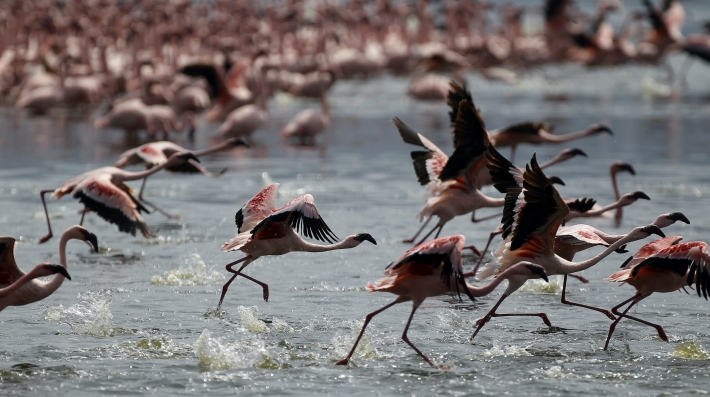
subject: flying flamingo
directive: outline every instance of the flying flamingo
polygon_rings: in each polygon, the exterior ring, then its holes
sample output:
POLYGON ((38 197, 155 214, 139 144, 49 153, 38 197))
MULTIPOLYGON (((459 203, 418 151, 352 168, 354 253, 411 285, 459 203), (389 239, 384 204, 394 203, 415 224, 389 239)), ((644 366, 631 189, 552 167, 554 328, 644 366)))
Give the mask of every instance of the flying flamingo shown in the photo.
POLYGON ((307 109, 300 112, 281 130, 281 136, 287 138, 296 137, 300 139, 301 144, 305 145, 309 141, 314 144, 316 135, 322 132, 329 126, 330 122, 329 108, 323 91, 320 98, 321 104, 321 112, 314 109, 307 109))
POLYGON ((98 253, 98 244, 96 236, 80 226, 72 226, 63 233, 59 243, 60 266, 42 262, 29 272, 25 273, 19 269, 15 260, 15 250, 18 242, 12 237, 0 237, 0 311, 9 306, 19 306, 29 304, 46 298, 58 289, 66 278, 71 279, 66 269, 67 265, 66 256, 66 245, 69 240, 74 239, 85 241, 98 253), (54 274, 58 274, 49 282, 34 280, 39 277, 48 276, 54 274))
MULTIPOLYGON (((179 152, 188 152, 188 150, 170 141, 159 141, 145 144, 127 151, 120 155, 119 159, 115 165, 116 168, 124 168, 128 166, 144 164, 148 169, 162 164, 167 161, 172 154, 179 152)), ((237 138, 230 138, 221 143, 202 150, 192 151, 193 156, 198 157, 219 151, 231 149, 240 146, 250 146, 242 140, 237 138)), ((166 168, 166 171, 184 173, 201 173, 208 176, 217 176, 203 167, 193 160, 186 160, 188 161, 166 168)), ((141 202, 150 206, 164 215, 172 219, 179 218, 168 213, 143 198, 143 192, 148 178, 144 177, 139 193, 138 198, 141 202)), ((226 171, 226 168, 219 173, 219 176, 226 171)))
POLYGON ((465 242, 463 234, 439 238, 413 247, 388 266, 385 272, 386 277, 378 281, 377 285, 369 284, 366 288, 371 292, 388 292, 398 295, 395 301, 367 315, 361 331, 354 345, 345 359, 338 361, 335 365, 347 365, 357 346, 367 326, 374 316, 399 303, 412 301, 412 309, 401 338, 411 347, 432 367, 439 368, 410 342, 407 335, 414 313, 426 298, 454 292, 459 294, 463 291, 471 299, 489 294, 505 279, 516 276, 531 278, 538 277, 548 281, 544 268, 529 262, 520 262, 508 269, 486 286, 476 288, 465 282, 462 271, 461 255, 465 242))
MULTIPOLYGON (((558 256, 554 253, 554 237, 559 227, 568 213, 569 209, 549 180, 540 169, 535 154, 522 174, 518 168, 504 168, 509 162, 493 148, 489 146, 487 157, 494 182, 499 186, 508 185, 506 200, 502 222, 504 226, 503 240, 495 254, 496 262, 487 264, 481 271, 480 278, 483 279, 500 274, 514 264, 523 260, 529 260, 543 267, 548 275, 575 273, 586 269, 596 264, 626 243, 646 238, 652 233, 665 237, 659 226, 651 225, 636 228, 622 238, 610 245, 606 250, 594 257, 581 262, 572 262, 558 256)), ((509 279, 508 287, 499 300, 487 314, 477 322, 478 326, 471 338, 472 340, 480 330, 492 317, 507 316, 539 316, 549 327, 551 324, 546 313, 502 314, 496 312, 501 303, 527 281, 526 277, 517 276, 509 279)))
POLYGON ((80 223, 83 223, 84 214, 88 211, 94 211, 103 219, 118 226, 120 231, 135 236, 137 228, 146 237, 153 236, 140 214, 141 211, 148 213, 147 209, 132 196, 132 190, 123 182, 145 178, 165 168, 179 165, 191 159, 200 162, 191 152, 179 152, 173 154, 167 161, 150 169, 140 172, 128 172, 115 167, 102 167, 82 174, 67 181, 59 188, 52 190, 42 190, 40 194, 48 224, 48 234, 39 240, 40 244, 49 240, 53 235, 44 195, 52 192, 51 197, 59 199, 63 196, 70 193, 85 206, 80 223))
POLYGON ((562 135, 555 135, 551 133, 553 126, 543 122, 526 122, 517 124, 495 131, 491 131, 491 141, 496 148, 511 146, 510 162, 514 162, 514 158, 517 145, 523 143, 527 143, 537 145, 545 143, 550 143, 552 144, 561 143, 580 138, 605 132, 611 135, 614 133, 609 126, 602 124, 594 124, 583 130, 562 135))
POLYGON ((698 296, 703 296, 707 301, 710 290, 710 272, 707 267, 710 260, 707 243, 698 241, 683 243, 678 243, 682 237, 674 236, 665 239, 655 246, 648 244, 642 248, 637 255, 644 259, 637 263, 632 260, 624 269, 613 274, 605 280, 612 282, 628 283, 636 288, 636 294, 613 308, 612 312, 619 317, 611 324, 604 349, 608 348, 609 342, 619 321, 624 317, 654 327, 662 340, 668 342, 668 338, 662 326, 649 322, 627 314, 630 308, 655 292, 667 293, 675 291, 695 283, 698 296), (622 312, 618 311, 620 307, 630 302, 629 306, 622 312), (664 249, 656 250, 664 245, 664 249))
POLYGON ((226 270, 234 274, 230 280, 224 285, 217 310, 219 310, 229 286, 235 278, 239 275, 262 286, 264 300, 268 301, 269 294, 268 285, 242 273, 243 269, 261 256, 274 255, 281 255, 294 251, 317 252, 354 248, 366 241, 377 244, 375 240, 370 234, 364 233, 349 236, 337 243, 333 243, 337 238, 320 216, 314 204, 313 196, 307 193, 289 202, 280 208, 276 208, 276 200, 279 183, 274 183, 258 193, 252 198, 236 213, 235 222, 238 228, 237 236, 224 244, 221 250, 226 252, 239 250, 248 256, 226 265, 226 270), (303 240, 297 233, 299 231, 307 237, 330 243, 330 245, 317 245, 303 240), (244 262, 236 272, 232 266, 244 262))

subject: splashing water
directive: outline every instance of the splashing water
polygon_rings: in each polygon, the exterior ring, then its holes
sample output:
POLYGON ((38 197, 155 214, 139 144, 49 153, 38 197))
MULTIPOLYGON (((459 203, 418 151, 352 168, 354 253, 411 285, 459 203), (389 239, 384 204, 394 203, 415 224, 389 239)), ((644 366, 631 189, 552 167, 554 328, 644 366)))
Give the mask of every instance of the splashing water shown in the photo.
POLYGON ((518 291, 525 291, 534 293, 560 295, 562 290, 563 284, 563 276, 557 275, 558 276, 549 277, 550 281, 549 283, 541 279, 536 279, 528 280, 518 291))
POLYGON ((294 330, 289 324, 282 320, 274 318, 271 321, 271 327, 270 329, 266 322, 258 319, 258 307, 252 307, 238 306, 237 309, 242 324, 247 331, 257 333, 280 332, 293 332, 294 330))
POLYGON ((255 366, 259 367, 261 363, 274 361, 269 358, 268 352, 264 347, 263 342, 257 340, 256 344, 250 344, 242 340, 237 343, 223 344, 219 338, 212 338, 209 331, 205 329, 193 345, 194 352, 198 359, 198 366, 214 370, 223 369, 246 368, 246 367, 255 366))
MULTIPOLYGON (((339 360, 346 357, 355 342, 364 323, 364 321, 358 321, 353 323, 350 334, 346 336, 341 335, 337 335, 330 341, 334 348, 332 358, 339 360)), ((361 358, 377 358, 379 355, 372 341, 371 335, 369 331, 366 331, 363 335, 361 340, 353 354, 352 358, 356 359, 361 358)))
POLYGON ((151 280, 151 284, 165 286, 200 286, 211 285, 221 283, 224 279, 224 275, 216 270, 208 269, 198 254, 193 253, 187 261, 187 267, 182 267, 164 272, 163 276, 157 275, 153 276, 151 280))
POLYGON ((109 336, 113 333, 113 316, 109 307, 112 299, 110 291, 86 291, 77 294, 78 303, 65 309, 61 304, 57 307, 49 307, 46 312, 45 317, 45 321, 55 321, 69 325, 72 330, 72 333, 104 337, 109 336))
POLYGON ((699 345, 692 341, 691 342, 687 342, 677 346, 671 354, 671 356, 687 359, 694 360, 705 360, 710 359, 710 354, 699 345))
POLYGON ((515 356, 531 356, 532 354, 528 352, 526 347, 519 347, 514 345, 506 346, 501 346, 499 341, 493 340, 493 346, 489 349, 484 351, 482 354, 483 357, 497 357, 504 356, 502 357, 515 356))

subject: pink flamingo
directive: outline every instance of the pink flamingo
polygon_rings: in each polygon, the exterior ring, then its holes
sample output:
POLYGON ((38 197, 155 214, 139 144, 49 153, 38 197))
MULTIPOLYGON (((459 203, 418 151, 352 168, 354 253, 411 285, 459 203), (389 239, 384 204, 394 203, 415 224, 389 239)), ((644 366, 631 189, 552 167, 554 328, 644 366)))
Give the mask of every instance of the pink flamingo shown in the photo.
POLYGON ((52 190, 42 190, 40 194, 48 224, 48 234, 39 240, 40 244, 49 240, 53 235, 44 196, 48 193, 52 193, 51 197, 59 199, 63 196, 70 193, 85 206, 80 223, 83 223, 84 216, 87 211, 93 211, 106 221, 117 225, 120 231, 134 236, 139 229, 145 238, 153 235, 140 214, 141 211, 148 212, 132 195, 132 190, 123 182, 145 178, 165 168, 179 165, 191 159, 200 162, 191 152, 179 152, 172 155, 166 162, 147 170, 140 172, 128 172, 115 167, 102 167, 82 174, 67 181, 59 188, 52 190))
MULTIPOLYGON (((133 165, 145 165, 148 169, 162 164, 167 161, 174 153, 183 152, 188 152, 188 150, 170 141, 159 141, 145 144, 127 151, 120 155, 119 159, 115 165, 116 168, 123 168, 133 165)), ((166 171, 184 173, 200 173, 212 177, 220 175, 226 171, 224 168, 219 174, 214 174, 203 167, 194 160, 188 160, 180 164, 174 166, 166 167, 166 171)), ((195 157, 199 157, 219 151, 231 149, 240 146, 250 146, 242 140, 237 138, 230 138, 218 144, 205 149, 191 152, 195 157)), ((138 198, 141 202, 150 206, 169 218, 179 218, 168 213, 143 198, 143 193, 148 177, 144 177, 139 193, 138 198)))
POLYGON ((613 308, 612 312, 619 317, 611 324, 604 349, 608 348, 609 342, 619 321, 624 317, 655 328, 660 338, 668 343, 668 337, 661 326, 627 314, 630 308, 655 292, 668 293, 695 284, 698 296, 703 296, 707 301, 710 290, 710 272, 707 267, 710 260, 707 243, 698 241, 683 243, 678 243, 682 237, 672 236, 653 245, 648 244, 642 248, 634 259, 626 265, 624 269, 613 274, 605 280, 612 282, 628 283, 636 288, 636 294, 613 308), (620 307, 630 302, 629 306, 622 312, 618 311, 620 307))
POLYGON ((557 144, 580 138, 601 133, 607 133, 611 135, 614 133, 607 125, 601 124, 594 124, 583 130, 562 135, 555 135, 551 133, 553 125, 542 122, 525 122, 500 129, 492 132, 491 141, 496 148, 511 146, 510 162, 514 162, 514 157, 517 145, 524 143, 536 145, 546 143, 557 144))
POLYGON ((18 242, 12 237, 0 237, 0 311, 9 306, 20 306, 39 301, 47 297, 57 290, 66 278, 72 280, 67 271, 66 246, 68 241, 74 239, 85 241, 92 247, 94 251, 98 253, 98 244, 96 236, 80 226, 72 226, 63 233, 59 245, 60 265, 54 265, 47 263, 41 263, 27 273, 20 270, 15 260, 15 250, 18 242), (52 275, 57 274, 51 281, 39 281, 35 278, 52 275))
POLYGON ((511 277, 520 276, 530 278, 541 278, 548 281, 544 268, 529 262, 520 262, 508 269, 486 286, 476 288, 465 282, 462 271, 461 254, 465 244, 465 237, 460 235, 439 238, 413 247, 388 266, 385 272, 386 277, 378 281, 377 285, 369 284, 366 288, 371 292, 390 292, 398 296, 395 301, 367 315, 363 327, 347 357, 337 362, 336 365, 347 365, 368 325, 374 316, 399 303, 412 301, 412 309, 401 338, 411 347, 432 367, 439 368, 419 350, 408 338, 407 333, 415 312, 425 299, 451 292, 459 293, 464 292, 472 300, 476 297, 484 296, 492 292, 502 281, 511 277))
POLYGON ((314 204, 313 196, 309 194, 303 195, 276 209, 276 200, 279 184, 275 182, 258 193, 252 198, 236 213, 235 222, 238 228, 238 235, 224 244, 221 250, 226 252, 239 250, 248 256, 226 265, 226 270, 234 274, 230 280, 223 286, 221 297, 217 309, 220 309, 229 285, 239 275, 263 287, 263 300, 268 301, 269 294, 268 285, 242 273, 243 269, 261 256, 280 255, 295 251, 316 252, 355 248, 365 240, 377 245, 375 240, 370 234, 364 233, 349 236, 337 243, 333 243, 337 238, 320 216, 314 204), (306 241, 297 234, 298 230, 307 237, 330 243, 330 245, 317 245, 306 241), (236 272, 232 266, 244 262, 236 272))
POLYGON ((314 109, 307 109, 300 112, 290 120, 281 132, 282 137, 288 138, 295 137, 299 138, 301 143, 305 145, 309 140, 311 144, 315 144, 315 136, 321 133, 329 126, 330 122, 329 108, 325 98, 324 92, 321 93, 321 112, 314 109))
MULTIPOLYGON (((581 262, 571 262, 555 254, 554 249, 555 234, 568 213, 569 209, 549 180, 540 169, 534 156, 522 175, 517 167, 505 168, 509 162, 490 146, 487 155, 494 182, 498 185, 508 185, 503 218, 504 239, 495 253, 496 262, 487 264, 481 271, 480 278, 484 279, 500 274, 514 264, 523 260, 529 260, 543 267, 548 275, 575 273, 586 269, 596 264, 626 243, 646 238, 652 233, 665 237, 659 226, 651 225, 636 228, 622 238, 610 245, 606 250, 594 257, 581 262)), ((509 279, 508 287, 499 300, 487 314, 477 322, 478 326, 471 338, 473 339, 480 330, 492 317, 507 316, 538 316, 550 327, 551 323, 545 313, 500 314, 496 312, 501 303, 528 280, 524 277, 517 276, 509 279)), ((603 309, 593 308, 599 311, 603 309)))

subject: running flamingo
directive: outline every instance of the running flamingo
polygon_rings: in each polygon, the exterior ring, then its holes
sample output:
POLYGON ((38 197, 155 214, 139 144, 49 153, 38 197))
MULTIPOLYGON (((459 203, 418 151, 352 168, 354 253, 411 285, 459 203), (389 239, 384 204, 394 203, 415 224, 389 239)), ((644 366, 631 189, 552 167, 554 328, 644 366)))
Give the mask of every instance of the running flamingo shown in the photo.
POLYGON ((237 236, 224 244, 221 250, 226 252, 240 250, 248 256, 226 265, 226 270, 234 274, 230 280, 224 285, 217 310, 221 308, 223 300, 230 284, 239 275, 262 286, 264 300, 268 302, 269 292, 267 284, 241 273, 245 267, 260 257, 268 255, 281 255, 294 251, 317 252, 354 248, 366 241, 377 244, 375 240, 370 234, 364 233, 348 236, 341 242, 333 243, 337 238, 320 216, 314 204, 313 196, 307 193, 289 202, 280 208, 276 208, 276 200, 279 183, 274 183, 258 193, 252 198, 236 213, 235 222, 238 228, 237 236), (296 233, 299 231, 307 237, 330 243, 330 245, 318 245, 307 242, 296 233), (237 271, 233 270, 233 265, 244 262, 237 271))
POLYGON ((432 367, 439 368, 410 342, 407 335, 414 313, 426 298, 454 292, 459 294, 463 291, 471 299, 489 294, 505 279, 516 276, 531 278, 541 278, 548 281, 545 271, 542 267, 528 262, 520 262, 508 269, 486 286, 476 288, 465 282, 462 271, 461 258, 466 238, 462 235, 454 235, 433 240, 413 247, 388 266, 385 272, 386 277, 378 281, 378 285, 368 284, 367 289, 371 292, 388 292, 398 295, 395 301, 367 315, 361 331, 354 345, 345 359, 338 361, 335 365, 347 365, 357 346, 367 326, 374 316, 399 303, 413 301, 412 309, 401 338, 411 347, 432 367))
POLYGON ((27 273, 20 270, 15 260, 15 250, 18 242, 12 237, 0 237, 0 311, 9 306, 20 306, 39 301, 49 296, 59 288, 65 279, 72 280, 66 269, 67 265, 66 256, 66 245, 69 240, 74 239, 85 241, 92 247, 94 251, 98 253, 98 244, 96 236, 80 226, 72 226, 63 233, 59 243, 60 266, 47 263, 41 263, 27 273), (34 280, 35 278, 52 275, 57 274, 51 281, 44 281, 34 280))
POLYGON ((627 314, 630 308, 655 292, 672 292, 696 283, 696 292, 707 300, 710 293, 710 272, 707 267, 710 260, 707 243, 698 241, 685 243, 678 243, 682 237, 673 236, 666 239, 645 245, 633 259, 643 259, 639 262, 632 259, 623 270, 616 272, 605 280, 612 282, 628 283, 636 288, 636 294, 613 308, 612 312, 619 317, 611 324, 604 349, 608 348, 609 342, 619 321, 624 317, 654 327, 662 340, 668 342, 668 338, 662 326, 649 322, 627 314), (618 311, 620 307, 630 302, 629 306, 622 312, 618 311))
MULTIPOLYGON (((569 209, 549 180, 540 169, 535 154, 522 175, 517 167, 509 168, 504 167, 510 163, 493 148, 489 146, 487 157, 493 179, 497 186, 507 185, 506 203, 502 220, 504 232, 503 240, 495 254, 496 262, 487 264, 481 271, 480 278, 484 279, 500 274, 511 266, 523 260, 529 260, 545 268, 547 275, 575 273, 593 266, 626 243, 646 238, 652 233, 665 237, 659 226, 651 225, 636 228, 622 238, 610 245, 606 250, 594 257, 581 262, 572 262, 558 256, 554 253, 554 237, 559 227, 568 213, 569 209)), ((480 330, 492 317, 507 316, 538 316, 550 327, 551 323, 545 313, 500 314, 496 312, 501 303, 527 281, 526 277, 517 276, 509 279, 508 287, 499 300, 487 314, 477 322, 478 326, 471 338, 472 340, 480 330)))
POLYGON ((40 194, 48 224, 48 234, 39 240, 40 244, 49 240, 53 235, 44 195, 51 192, 51 197, 59 199, 63 196, 70 193, 85 206, 80 223, 83 223, 84 216, 87 211, 94 211, 103 219, 118 226, 120 231, 135 236, 137 228, 146 237, 152 236, 151 232, 139 213, 149 211, 132 196, 132 191, 124 182, 146 178, 164 168, 176 166, 190 160, 200 161, 191 152, 177 152, 162 164, 141 172, 128 172, 115 167, 103 167, 87 172, 67 181, 59 188, 52 190, 42 190, 40 194))
MULTIPOLYGON (((145 144, 127 151, 120 155, 119 159, 115 165, 116 168, 124 168, 131 165, 137 165, 144 164, 148 169, 162 164, 167 161, 172 154, 179 152, 188 152, 188 150, 170 141, 159 141, 145 144)), ((200 173, 212 177, 220 175, 226 171, 224 168, 218 175, 212 173, 193 160, 187 160, 186 162, 165 168, 167 171, 183 173, 200 173)), ((202 150, 192 151, 193 155, 198 158, 204 155, 241 146, 250 147, 243 140, 236 138, 230 138, 221 143, 202 150)), ((164 215, 171 219, 179 218, 168 213, 143 198, 143 192, 148 178, 144 177, 139 193, 138 198, 141 202, 150 206, 164 215)))

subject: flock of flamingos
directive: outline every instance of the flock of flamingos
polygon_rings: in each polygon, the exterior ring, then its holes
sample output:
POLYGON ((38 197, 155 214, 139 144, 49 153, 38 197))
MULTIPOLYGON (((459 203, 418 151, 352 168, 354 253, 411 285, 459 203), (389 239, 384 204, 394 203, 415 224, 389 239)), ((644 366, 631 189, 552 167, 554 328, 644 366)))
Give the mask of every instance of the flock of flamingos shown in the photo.
MULTIPOLYGON (((42 114, 57 106, 108 102, 108 112, 96 121, 97 128, 123 128, 130 137, 145 130, 151 140, 188 129, 187 140, 192 140, 199 114, 205 111, 207 120, 222 120, 218 133, 219 144, 203 150, 188 150, 170 141, 149 142, 124 152, 114 164, 73 177, 57 188, 40 192, 49 230, 39 244, 53 237, 45 195, 58 200, 68 194, 84 206, 80 223, 60 235, 60 264, 41 263, 25 274, 15 263, 15 238, 0 237, 0 309, 40 301, 56 291, 67 277, 66 246, 70 239, 85 241, 98 253, 98 237, 81 226, 86 212, 93 212, 125 233, 153 237, 141 213, 159 212, 168 217, 176 217, 142 198, 148 176, 160 171, 212 174, 200 164, 200 158, 214 152, 249 146, 253 133, 268 121, 268 98, 278 91, 321 100, 321 110, 306 109, 283 127, 282 136, 304 145, 312 144, 330 122, 326 93, 337 79, 374 75, 384 69, 413 74, 408 94, 414 98, 447 101, 455 150, 449 155, 397 118, 391 120, 405 143, 418 147, 410 154, 418 182, 431 193, 417 217, 424 223, 408 242, 417 244, 387 266, 386 277, 367 287, 369 291, 395 293, 395 301, 369 314, 349 355, 336 364, 347 365, 372 317, 396 304, 411 301, 413 306, 402 337, 430 366, 437 367, 406 336, 414 313, 426 298, 451 293, 472 299, 489 294, 505 279, 508 288, 485 316, 478 320, 472 339, 496 316, 537 316, 550 327, 546 313, 497 313, 504 300, 530 279, 565 275, 561 303, 599 312, 612 320, 605 349, 622 317, 654 327, 663 341, 669 341, 661 326, 627 314, 630 308, 655 292, 672 292, 690 287, 707 300, 710 284, 708 245, 701 241, 681 243, 682 236, 665 236, 661 229, 688 220, 680 211, 661 214, 651 223, 617 236, 583 224, 567 225, 575 218, 606 216, 621 220, 623 207, 648 197, 644 192, 620 193, 615 179, 618 172, 636 172, 628 163, 614 162, 610 169, 616 201, 603 207, 591 198, 562 198, 553 185, 565 183, 542 169, 585 153, 579 149, 566 149, 542 165, 534 155, 523 169, 513 164, 516 145, 566 142, 581 137, 613 133, 608 125, 595 124, 581 131, 555 135, 548 123, 528 121, 489 132, 467 86, 456 81, 464 70, 474 69, 491 78, 510 80, 512 67, 570 60, 595 65, 634 61, 657 62, 675 48, 707 60, 708 36, 683 37, 680 30, 685 12, 679 0, 666 0, 660 8, 644 0, 651 29, 625 27, 616 37, 604 16, 618 7, 618 2, 601 0, 591 29, 582 26, 591 19, 580 14, 568 0, 550 0, 545 4, 545 32, 533 37, 522 33, 522 10, 511 5, 500 8, 502 23, 496 33, 487 33, 486 13, 492 6, 483 2, 450 2, 445 7, 447 34, 438 29, 426 1, 392 4, 385 0, 365 8, 358 0, 339 6, 326 2, 315 10, 317 19, 295 1, 287 8, 247 7, 240 2, 220 4, 212 17, 207 6, 178 1, 135 13, 118 3, 99 11, 78 1, 67 2, 61 10, 47 2, 47 14, 23 12, 23 4, 0 7, 6 16, 0 46, 0 90, 18 106, 42 114), (605 280, 629 284, 637 290, 633 296, 609 310, 566 300, 567 275, 586 281, 579 273, 615 252, 625 253, 626 244, 653 235, 663 237, 645 245, 605 280), (463 235, 439 236, 448 220, 467 214, 477 223, 476 209, 501 206, 500 223, 482 251, 466 243, 463 235), (480 258, 471 271, 463 271, 462 251, 470 248, 480 258), (605 249, 587 261, 574 262, 575 253, 597 246, 605 249), (490 263, 480 267, 494 237, 502 237, 490 263), (479 189, 490 184, 503 196, 489 197, 479 189), (137 197, 125 182, 139 180, 143 182, 137 197), (465 281, 474 278, 492 281, 477 287, 465 281), (434 216, 438 221, 422 238, 418 239, 434 216), (148 169, 133 173, 123 168, 142 165, 148 169), (510 146, 510 159, 498 151, 510 146), (643 38, 632 44, 633 34, 643 38), (55 274, 50 281, 37 280, 55 274)), ((218 305, 220 309, 232 282, 239 276, 259 285, 267 302, 269 285, 244 273, 245 268, 260 257, 298 251, 316 252, 355 248, 365 241, 378 244, 369 233, 358 233, 340 240, 319 215, 312 196, 308 193, 278 207, 278 184, 272 184, 253 196, 234 216, 238 234, 222 246, 222 251, 241 251, 245 256, 225 266, 233 276, 224 284, 218 305), (300 236, 329 244, 313 244, 300 236)), ((643 14, 631 12, 627 21, 640 21, 643 14)))

